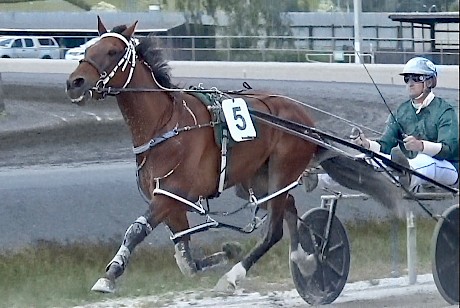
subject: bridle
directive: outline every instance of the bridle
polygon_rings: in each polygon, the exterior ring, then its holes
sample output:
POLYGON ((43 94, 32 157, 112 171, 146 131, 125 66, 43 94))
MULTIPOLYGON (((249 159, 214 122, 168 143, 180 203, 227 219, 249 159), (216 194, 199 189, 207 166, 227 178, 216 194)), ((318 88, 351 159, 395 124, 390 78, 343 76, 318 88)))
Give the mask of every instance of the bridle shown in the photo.
POLYGON ((124 84, 120 89, 124 89, 131 82, 136 63, 136 59, 137 57, 135 48, 137 44, 137 40, 133 38, 129 39, 129 40, 122 35, 117 33, 112 32, 108 32, 101 35, 101 39, 108 37, 114 37, 119 39, 126 45, 125 52, 118 62, 109 74, 105 68, 101 70, 101 67, 91 59, 86 57, 80 61, 80 63, 85 62, 89 64, 94 67, 99 74, 99 79, 91 90, 101 94, 103 99, 109 92, 106 86, 114 76, 120 67, 122 72, 124 72, 130 62, 129 72, 128 76, 124 84))

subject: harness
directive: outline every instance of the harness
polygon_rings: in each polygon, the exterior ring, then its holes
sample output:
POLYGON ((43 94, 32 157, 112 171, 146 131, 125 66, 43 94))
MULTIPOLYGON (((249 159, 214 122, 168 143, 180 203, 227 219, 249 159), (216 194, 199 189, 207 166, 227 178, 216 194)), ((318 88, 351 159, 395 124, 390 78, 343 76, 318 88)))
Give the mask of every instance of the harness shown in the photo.
MULTIPOLYGON (((117 33, 107 32, 102 35, 101 39, 107 37, 114 37, 119 39, 126 45, 125 52, 113 69, 108 74, 105 68, 101 68, 99 65, 89 58, 82 59, 80 62, 87 62, 97 70, 99 74, 99 79, 93 89, 98 93, 102 94, 102 99, 107 95, 117 95, 122 91, 117 91, 113 92, 107 85, 120 68, 123 73, 129 65, 129 73, 127 78, 121 89, 125 89, 127 85, 131 82, 136 63, 137 57, 135 48, 137 44, 137 40, 133 38, 129 40, 122 35, 117 33)), ((221 107, 217 99, 211 99, 211 95, 208 95, 205 100, 204 94, 198 92, 194 95, 206 105, 211 114, 212 118, 211 123, 197 124, 196 119, 191 110, 186 106, 186 102, 183 101, 184 108, 186 108, 195 120, 195 125, 191 126, 187 126, 180 128, 176 127, 160 136, 153 138, 144 144, 133 148, 134 155, 139 155, 148 151, 167 140, 178 135, 181 132, 197 128, 208 127, 214 127, 222 122, 221 107)), ((221 138, 215 138, 221 146, 221 166, 218 189, 218 195, 223 191, 227 166, 227 161, 226 157, 227 153, 228 135, 227 131, 223 128, 221 138)), ((142 162, 138 168, 137 177, 139 177, 139 172, 143 165, 142 162)), ((161 88, 161 87, 152 74, 155 83, 161 88)), ((195 89, 199 91, 204 89, 202 87, 195 89)), ((219 92, 216 88, 215 93, 219 92)), ((143 193, 144 199, 147 199, 143 193)), ((138 179, 138 185, 140 184, 138 179)))
MULTIPOLYGON (((221 102, 223 97, 230 98, 229 93, 236 93, 241 91, 222 92, 215 88, 207 90, 200 86, 188 90, 182 89, 168 89, 160 85, 152 72, 152 77, 159 89, 130 89, 126 88, 132 79, 137 57, 135 47, 138 41, 133 38, 128 40, 123 35, 116 33, 105 33, 100 38, 111 37, 119 38, 126 46, 125 52, 111 71, 107 73, 106 68, 102 68, 88 57, 80 61, 88 63, 96 69, 99 74, 99 79, 90 91, 96 91, 104 98, 108 95, 116 95, 122 92, 151 92, 155 91, 168 92, 182 92, 191 93, 206 105, 212 119, 209 123, 198 124, 195 116, 184 100, 182 103, 184 108, 194 118, 194 125, 180 127, 176 125, 173 129, 153 138, 140 146, 133 147, 133 153, 137 156, 142 154, 185 131, 206 127, 213 127, 215 131, 215 141, 221 148, 221 160, 217 196, 224 190, 227 167, 227 152, 232 140, 226 125, 225 117, 223 114, 221 102), (107 85, 120 68, 123 73, 129 67, 128 77, 122 87, 113 89, 107 85)), ((243 233, 251 233, 259 227, 266 219, 266 214, 261 217, 257 216, 259 205, 279 194, 290 189, 295 186, 300 185, 300 178, 287 187, 258 201, 251 191, 249 201, 238 209, 232 212, 211 212, 209 208, 208 199, 200 196, 195 203, 167 190, 160 187, 160 180, 165 178, 172 174, 179 165, 178 163, 174 168, 161 177, 155 178, 156 185, 152 193, 163 195, 176 200, 186 205, 194 212, 206 217, 206 222, 192 227, 176 234, 171 234, 170 238, 177 244, 184 236, 204 231, 210 228, 225 227, 243 233), (231 215, 247 207, 251 207, 252 218, 246 226, 240 227, 219 222, 211 218, 211 214, 231 215), (207 206, 202 205, 205 200, 207 206)), ((146 202, 150 203, 149 199, 142 190, 140 182, 140 172, 146 161, 146 156, 137 167, 136 176, 139 192, 146 202)), ((250 88, 247 84, 243 84, 246 88, 250 88)))

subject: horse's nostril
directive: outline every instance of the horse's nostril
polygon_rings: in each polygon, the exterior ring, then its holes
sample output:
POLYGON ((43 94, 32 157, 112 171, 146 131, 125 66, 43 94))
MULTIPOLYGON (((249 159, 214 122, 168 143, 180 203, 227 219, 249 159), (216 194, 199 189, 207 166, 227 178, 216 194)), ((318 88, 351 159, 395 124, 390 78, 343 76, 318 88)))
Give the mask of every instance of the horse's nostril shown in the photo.
POLYGON ((85 80, 84 78, 77 78, 73 80, 72 84, 75 88, 79 88, 80 87, 84 84, 85 80))

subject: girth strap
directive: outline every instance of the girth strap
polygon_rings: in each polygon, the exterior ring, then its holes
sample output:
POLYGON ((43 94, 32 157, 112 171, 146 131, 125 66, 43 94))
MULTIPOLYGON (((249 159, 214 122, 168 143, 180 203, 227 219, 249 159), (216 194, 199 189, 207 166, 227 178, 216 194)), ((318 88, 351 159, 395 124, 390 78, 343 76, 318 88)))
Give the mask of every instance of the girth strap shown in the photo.
POLYGON ((148 142, 142 145, 137 147, 133 147, 133 151, 135 155, 137 155, 145 152, 157 145, 177 135, 178 135, 179 131, 178 131, 177 127, 172 130, 167 132, 160 136, 152 139, 148 142))
POLYGON ((222 131, 221 160, 221 164, 219 180, 218 189, 218 194, 222 193, 224 189, 226 175, 227 167, 227 148, 228 136, 227 129, 223 129, 222 131))

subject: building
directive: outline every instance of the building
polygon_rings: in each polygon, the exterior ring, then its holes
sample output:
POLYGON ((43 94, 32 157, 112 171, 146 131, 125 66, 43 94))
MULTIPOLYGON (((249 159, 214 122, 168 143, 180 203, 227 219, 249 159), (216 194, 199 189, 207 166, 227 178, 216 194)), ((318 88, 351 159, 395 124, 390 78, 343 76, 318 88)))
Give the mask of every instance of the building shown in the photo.
MULTIPOLYGON (((321 53, 331 55, 336 52, 345 52, 349 61, 354 55, 354 14, 341 12, 292 12, 284 15, 290 25, 292 36, 277 38, 285 42, 280 49, 267 51, 264 47, 263 37, 247 38, 261 42, 252 50, 229 50, 229 39, 226 35, 226 29, 230 24, 226 16, 219 15, 216 22, 208 16, 202 16, 200 24, 188 24, 182 12, 169 12, 153 10, 148 12, 112 12, 38 13, 24 12, 16 13, 0 12, 0 35, 13 34, 50 35, 59 40, 64 52, 68 49, 79 45, 92 37, 97 36, 97 14, 108 28, 122 24, 130 24, 138 19, 137 35, 146 35, 153 34, 161 37, 169 52, 169 58, 175 60, 239 60, 230 54, 254 54, 250 61, 266 61, 271 59, 265 56, 270 52, 295 55, 291 57, 277 57, 283 61, 304 61, 308 53, 321 53)), ((415 55, 423 55, 433 59, 436 63, 447 64, 458 64, 459 42, 459 12, 447 13, 361 13, 360 17, 362 28, 360 32, 362 41, 361 53, 372 57, 374 63, 404 63, 409 58, 415 55)))

